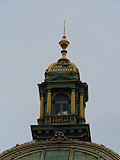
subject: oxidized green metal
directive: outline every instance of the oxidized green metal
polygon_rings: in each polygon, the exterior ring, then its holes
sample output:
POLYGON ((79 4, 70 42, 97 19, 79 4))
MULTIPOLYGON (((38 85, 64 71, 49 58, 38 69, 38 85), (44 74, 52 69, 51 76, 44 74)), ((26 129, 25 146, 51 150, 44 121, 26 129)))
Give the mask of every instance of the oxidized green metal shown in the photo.
POLYGON ((9 150, 5 151, 1 154, 0 155, 0 160, 120 160, 120 156, 111 150, 107 148, 102 145, 98 145, 93 143, 87 142, 83 142, 72 140, 67 140, 62 134, 58 134, 53 140, 47 141, 40 141, 42 142, 35 141, 37 142, 34 141, 20 145, 18 145, 14 147, 9 150), (59 143, 60 141, 60 135, 62 136, 61 143, 59 143), (57 141, 59 138, 59 142, 57 141))

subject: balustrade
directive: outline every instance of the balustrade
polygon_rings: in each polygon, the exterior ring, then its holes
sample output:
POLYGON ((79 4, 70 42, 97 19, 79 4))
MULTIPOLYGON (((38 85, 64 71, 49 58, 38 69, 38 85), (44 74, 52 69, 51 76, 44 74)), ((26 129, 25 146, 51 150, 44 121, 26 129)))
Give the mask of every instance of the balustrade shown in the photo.
POLYGON ((64 116, 66 115, 62 116, 51 116, 51 123, 55 123, 59 124, 64 123, 70 123, 70 116, 68 115, 64 116))

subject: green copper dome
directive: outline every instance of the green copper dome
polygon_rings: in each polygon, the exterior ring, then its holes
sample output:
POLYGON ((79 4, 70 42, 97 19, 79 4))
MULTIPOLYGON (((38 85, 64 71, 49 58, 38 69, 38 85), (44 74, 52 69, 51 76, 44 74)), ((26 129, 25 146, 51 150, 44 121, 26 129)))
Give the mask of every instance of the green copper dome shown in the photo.
POLYGON ((5 151, 1 154, 0 155, 0 160, 120 160, 120 157, 116 153, 102 145, 98 145, 94 143, 87 142, 83 142, 72 140, 65 140, 61 141, 61 143, 54 139, 50 141, 42 141, 40 142, 34 141, 20 145, 18 145, 10 149, 5 151))

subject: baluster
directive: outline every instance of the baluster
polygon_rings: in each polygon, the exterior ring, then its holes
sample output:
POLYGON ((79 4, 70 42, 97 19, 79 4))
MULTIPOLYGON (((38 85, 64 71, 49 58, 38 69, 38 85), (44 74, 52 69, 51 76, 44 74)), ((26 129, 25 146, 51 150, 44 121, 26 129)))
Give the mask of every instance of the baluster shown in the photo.
POLYGON ((66 117, 64 117, 64 122, 66 122, 66 117))
POLYGON ((53 123, 55 123, 55 117, 53 117, 53 123))
POLYGON ((69 117, 67 115, 67 124, 69 121, 69 117))
POLYGON ((63 124, 63 117, 61 117, 61 121, 63 124))
POLYGON ((57 117, 55 117, 55 123, 57 123, 57 117))
POLYGON ((58 123, 60 123, 60 117, 58 117, 58 123))

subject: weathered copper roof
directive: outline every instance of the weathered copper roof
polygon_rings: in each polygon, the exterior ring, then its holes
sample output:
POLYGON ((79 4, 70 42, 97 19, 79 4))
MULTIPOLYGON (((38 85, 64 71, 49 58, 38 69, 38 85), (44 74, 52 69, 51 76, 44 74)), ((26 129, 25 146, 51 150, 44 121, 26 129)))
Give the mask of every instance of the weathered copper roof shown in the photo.
POLYGON ((97 159, 104 160, 120 160, 120 156, 108 148, 104 147, 106 146, 96 144, 94 143, 71 140, 65 140, 65 139, 60 143, 54 139, 50 141, 40 141, 42 142, 33 141, 20 145, 17 144, 16 146, 8 150, 7 150, 0 154, 0 160, 25 160, 29 159, 34 160, 41 160, 39 159, 46 160, 53 160, 57 158, 57 160, 62 160, 60 159, 69 160, 67 159, 76 160, 82 159, 93 160, 99 160, 97 159))

